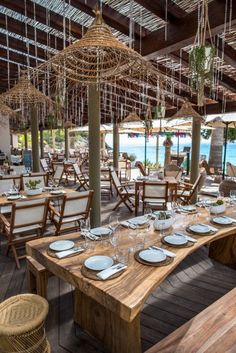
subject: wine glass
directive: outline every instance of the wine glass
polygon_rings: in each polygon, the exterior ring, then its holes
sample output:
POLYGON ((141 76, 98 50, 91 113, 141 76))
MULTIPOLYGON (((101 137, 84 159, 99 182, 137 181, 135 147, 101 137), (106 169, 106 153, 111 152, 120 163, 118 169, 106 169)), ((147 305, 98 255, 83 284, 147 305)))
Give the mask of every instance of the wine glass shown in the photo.
POLYGON ((148 207, 149 208, 145 208, 144 211, 144 216, 147 222, 149 222, 152 218, 152 209, 148 207))
POLYGON ((90 222, 89 218, 85 219, 80 220, 80 227, 81 233, 84 237, 85 241, 85 245, 84 243, 86 249, 91 249, 95 244, 92 245, 93 242, 89 236, 90 230, 90 222))
POLYGON ((230 190, 230 202, 233 207, 236 206, 236 190, 230 190))

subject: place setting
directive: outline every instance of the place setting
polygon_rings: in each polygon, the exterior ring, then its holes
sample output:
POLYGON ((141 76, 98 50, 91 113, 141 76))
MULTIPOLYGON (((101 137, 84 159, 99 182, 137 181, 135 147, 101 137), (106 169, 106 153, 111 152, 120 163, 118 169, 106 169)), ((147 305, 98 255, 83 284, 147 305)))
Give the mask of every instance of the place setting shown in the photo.
POLYGON ((216 216, 211 218, 211 223, 216 224, 222 226, 231 226, 236 224, 236 219, 226 216, 222 215, 218 216, 216 216))
POLYGON ((99 281, 110 280, 118 277, 121 276, 126 269, 127 265, 116 260, 109 256, 103 255, 96 255, 90 257, 85 260, 81 268, 81 273, 86 277, 93 280, 99 281))
POLYGON ((168 250, 155 246, 151 246, 147 248, 139 250, 134 253, 134 256, 135 260, 144 265, 156 267, 159 267, 168 265, 173 262, 176 255, 176 254, 168 250))
POLYGON ((196 239, 185 234, 179 232, 175 232, 175 233, 163 236, 161 239, 162 243, 166 245, 178 248, 183 248, 190 247, 194 246, 194 245, 197 241, 196 239))
POLYGON ((186 227, 186 231, 189 233, 199 235, 215 235, 218 230, 218 228, 216 228, 210 225, 202 223, 197 223, 195 224, 191 224, 186 227))
POLYGON ((84 252, 86 249, 86 247, 82 246, 77 246, 74 241, 70 240, 59 240, 49 244, 47 251, 47 254, 52 257, 59 259, 67 258, 68 257, 72 257, 84 252))

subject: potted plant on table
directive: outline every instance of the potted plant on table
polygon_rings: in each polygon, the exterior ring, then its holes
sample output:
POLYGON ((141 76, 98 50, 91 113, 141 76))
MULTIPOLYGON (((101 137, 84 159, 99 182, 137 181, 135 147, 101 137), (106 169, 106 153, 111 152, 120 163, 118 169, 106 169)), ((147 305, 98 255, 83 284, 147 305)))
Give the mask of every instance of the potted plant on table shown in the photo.
POLYGON ((25 183, 26 189, 27 187, 26 191, 26 194, 30 196, 38 195, 42 193, 42 187, 38 187, 38 186, 41 182, 41 180, 29 180, 29 181, 25 183))
POLYGON ((210 209, 210 213, 213 214, 219 214, 224 212, 225 210, 225 205, 224 200, 220 199, 218 200, 214 203, 211 205, 210 209))
POLYGON ((156 218, 153 225, 155 230, 162 230, 167 229, 171 227, 174 221, 174 219, 168 211, 160 211, 156 213, 156 218))

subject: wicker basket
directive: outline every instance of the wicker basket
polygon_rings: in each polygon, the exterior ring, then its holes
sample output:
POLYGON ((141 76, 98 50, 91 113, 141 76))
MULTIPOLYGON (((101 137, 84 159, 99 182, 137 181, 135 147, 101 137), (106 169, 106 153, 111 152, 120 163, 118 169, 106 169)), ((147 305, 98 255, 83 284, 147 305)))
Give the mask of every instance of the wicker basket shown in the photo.
POLYGON ((31 294, 25 294, 19 295, 10 298, 0 304, 0 353, 50 353, 51 349, 45 333, 44 322, 48 313, 48 302, 43 298, 37 295, 31 294))
POLYGON ((236 182, 232 180, 228 180, 226 179, 221 182, 219 187, 219 191, 223 193, 225 197, 229 197, 230 195, 230 191, 232 190, 236 190, 236 182))

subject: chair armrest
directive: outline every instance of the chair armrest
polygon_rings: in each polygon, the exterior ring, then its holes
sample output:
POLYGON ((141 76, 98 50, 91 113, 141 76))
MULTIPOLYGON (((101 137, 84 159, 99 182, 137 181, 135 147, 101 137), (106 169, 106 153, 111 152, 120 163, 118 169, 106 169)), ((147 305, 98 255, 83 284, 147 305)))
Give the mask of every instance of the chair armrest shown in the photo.
POLYGON ((59 217, 60 217, 60 214, 56 208, 50 204, 49 203, 49 208, 53 213, 59 217))
POLYGON ((2 214, 0 214, 0 219, 6 227, 10 228, 10 224, 6 217, 2 214))

